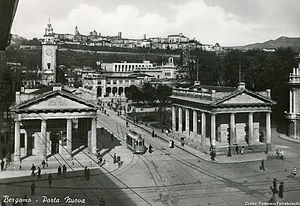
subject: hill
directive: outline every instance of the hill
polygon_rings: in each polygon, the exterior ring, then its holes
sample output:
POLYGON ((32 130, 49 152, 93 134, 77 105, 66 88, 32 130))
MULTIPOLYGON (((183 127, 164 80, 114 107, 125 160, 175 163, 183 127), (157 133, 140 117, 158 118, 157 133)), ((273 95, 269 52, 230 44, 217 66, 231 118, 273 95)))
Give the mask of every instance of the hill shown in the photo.
POLYGON ((270 49, 274 48, 276 49, 282 47, 282 48, 286 48, 290 47, 291 48, 296 52, 300 52, 300 37, 288 37, 282 36, 278 38, 278 39, 266 41, 262 43, 256 43, 243 46, 238 46, 234 47, 234 48, 242 50, 259 49, 270 49))

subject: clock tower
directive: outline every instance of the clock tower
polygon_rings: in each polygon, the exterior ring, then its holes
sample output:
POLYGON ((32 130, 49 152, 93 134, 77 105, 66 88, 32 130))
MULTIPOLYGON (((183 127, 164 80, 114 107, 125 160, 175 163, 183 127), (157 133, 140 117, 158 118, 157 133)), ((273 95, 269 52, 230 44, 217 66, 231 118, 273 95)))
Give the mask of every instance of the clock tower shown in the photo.
POLYGON ((57 46, 54 40, 54 36, 53 29, 49 19, 49 23, 48 23, 46 28, 45 29, 44 39, 42 43, 42 84, 46 85, 50 85, 56 82, 56 56, 57 46))

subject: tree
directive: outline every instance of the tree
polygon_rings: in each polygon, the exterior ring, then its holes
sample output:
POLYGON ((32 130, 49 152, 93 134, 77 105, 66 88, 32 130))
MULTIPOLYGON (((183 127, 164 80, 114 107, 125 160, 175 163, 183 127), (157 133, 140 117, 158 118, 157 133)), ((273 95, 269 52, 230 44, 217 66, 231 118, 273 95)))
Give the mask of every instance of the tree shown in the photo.
POLYGON ((143 94, 139 89, 139 88, 133 85, 132 85, 127 89, 126 96, 127 98, 135 102, 139 102, 143 100, 143 94))
POLYGON ((147 101, 152 104, 156 99, 157 90, 153 87, 152 86, 151 84, 147 83, 145 83, 143 87, 143 97, 145 98, 142 98, 146 101, 147 101))
POLYGON ((172 88, 168 87, 170 86, 163 85, 159 85, 157 89, 157 98, 160 102, 160 103, 164 104, 168 99, 168 97, 172 95, 172 88))

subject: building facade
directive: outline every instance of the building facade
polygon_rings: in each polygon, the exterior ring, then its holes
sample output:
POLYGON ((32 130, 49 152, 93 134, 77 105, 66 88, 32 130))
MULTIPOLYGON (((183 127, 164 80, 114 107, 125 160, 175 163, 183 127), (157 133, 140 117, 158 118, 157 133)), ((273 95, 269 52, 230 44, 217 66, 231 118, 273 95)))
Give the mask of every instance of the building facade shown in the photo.
POLYGON ((73 150, 82 146, 87 146, 91 153, 95 153, 97 145, 96 141, 97 135, 97 107, 94 105, 66 91, 62 90, 61 86, 53 86, 52 90, 47 92, 43 92, 39 95, 32 95, 26 102, 17 92, 16 99, 16 105, 10 108, 14 115, 14 162, 16 166, 21 163, 21 159, 32 157, 36 160, 42 161, 43 160, 47 161, 47 158, 58 153, 67 159, 72 159, 73 154, 73 150))
POLYGON ((238 88, 211 86, 197 86, 185 89, 184 88, 174 89, 171 98, 173 103, 172 116, 172 130, 190 139, 194 142, 198 142, 200 146, 205 147, 227 148, 228 146, 236 144, 242 146, 262 145, 263 148, 271 143, 271 106, 276 103, 271 100, 270 90, 258 93, 247 90, 244 84, 240 84, 238 88))
POLYGON ((300 71, 299 73, 300 67, 300 62, 298 68, 293 68, 293 72, 289 74, 289 81, 288 83, 290 88, 289 95, 289 110, 286 114, 286 117, 288 121, 288 135, 290 138, 299 140, 300 138, 300 71))

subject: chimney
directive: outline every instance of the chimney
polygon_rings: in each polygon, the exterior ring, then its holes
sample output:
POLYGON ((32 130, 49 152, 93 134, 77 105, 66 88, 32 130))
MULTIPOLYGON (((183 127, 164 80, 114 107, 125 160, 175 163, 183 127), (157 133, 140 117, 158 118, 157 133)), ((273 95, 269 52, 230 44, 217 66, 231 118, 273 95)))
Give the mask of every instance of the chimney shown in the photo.
POLYGON ((239 82, 238 89, 239 90, 244 90, 245 88, 245 82, 239 82))
POLYGON ((146 34, 144 34, 143 37, 144 40, 148 39, 146 38, 146 34))
POLYGON ((118 38, 120 38, 121 40, 122 36, 122 32, 118 32, 118 38))
POLYGON ((55 84, 53 86, 53 91, 58 91, 56 90, 61 91, 62 89, 62 85, 59 83, 55 84))

